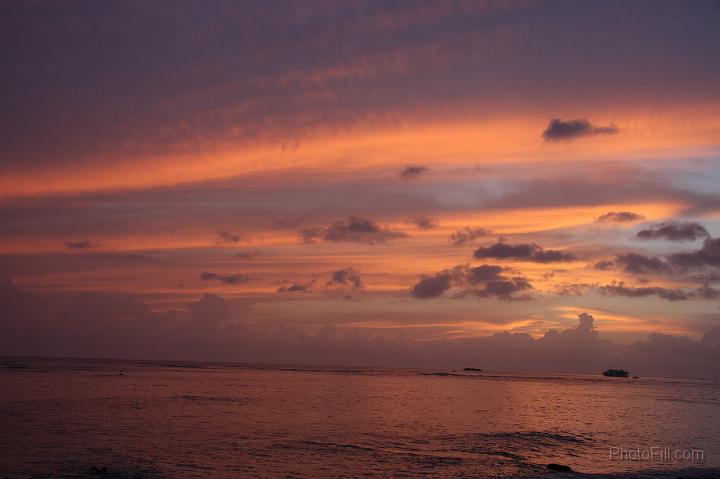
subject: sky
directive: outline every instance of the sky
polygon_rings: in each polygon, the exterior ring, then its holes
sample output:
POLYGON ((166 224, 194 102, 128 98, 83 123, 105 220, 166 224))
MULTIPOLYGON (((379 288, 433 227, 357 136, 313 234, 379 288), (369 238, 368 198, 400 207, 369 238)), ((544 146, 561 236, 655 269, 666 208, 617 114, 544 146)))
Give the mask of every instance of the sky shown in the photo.
POLYGON ((0 48, 4 65, 0 88, 0 354, 158 358, 423 367, 461 367, 589 372, 622 365, 642 375, 720 377, 720 59, 720 4, 716 1, 551 1, 445 2, 315 1, 171 2, 1 1, 0 48))

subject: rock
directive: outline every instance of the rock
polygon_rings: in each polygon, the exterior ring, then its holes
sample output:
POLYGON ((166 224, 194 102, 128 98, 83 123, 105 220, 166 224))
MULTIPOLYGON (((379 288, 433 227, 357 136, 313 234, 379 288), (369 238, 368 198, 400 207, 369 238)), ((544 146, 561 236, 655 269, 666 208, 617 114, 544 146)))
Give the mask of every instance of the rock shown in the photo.
POLYGON ((572 468, 570 466, 559 464, 552 463, 547 465, 547 468, 554 471, 559 472, 572 472, 572 468))

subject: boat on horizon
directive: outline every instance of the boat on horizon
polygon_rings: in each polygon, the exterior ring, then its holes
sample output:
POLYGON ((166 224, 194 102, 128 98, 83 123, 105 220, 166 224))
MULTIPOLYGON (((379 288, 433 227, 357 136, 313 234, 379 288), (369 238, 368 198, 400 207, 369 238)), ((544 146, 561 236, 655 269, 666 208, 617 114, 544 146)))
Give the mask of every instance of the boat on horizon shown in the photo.
POLYGON ((629 376, 629 372, 621 368, 620 369, 616 369, 610 368, 603 372, 603 376, 610 377, 627 377, 629 376))

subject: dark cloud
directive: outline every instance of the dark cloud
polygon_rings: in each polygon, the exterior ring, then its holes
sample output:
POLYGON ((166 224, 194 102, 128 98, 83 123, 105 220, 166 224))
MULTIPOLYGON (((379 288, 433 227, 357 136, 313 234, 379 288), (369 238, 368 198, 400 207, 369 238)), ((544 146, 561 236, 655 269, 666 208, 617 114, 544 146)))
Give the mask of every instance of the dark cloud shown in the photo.
POLYGON ((720 282, 720 271, 714 271, 710 270, 712 271, 703 272, 696 274, 687 275, 689 280, 701 283, 711 283, 720 282))
MULTIPOLYGON (((690 268, 715 268, 720 267, 720 238, 707 238, 701 248, 695 251, 670 254, 664 257, 655 257, 634 253, 618 254, 613 262, 607 261, 600 261, 593 266, 597 269, 609 269, 615 266, 620 267, 625 272, 637 275, 667 275, 681 273, 690 268)), ((688 279, 702 281, 714 281, 717 277, 716 273, 711 272, 707 275, 696 277, 689 276, 688 279)))
POLYGON ((190 313, 188 320, 189 324, 211 329, 209 326, 216 326, 232 319, 232 316, 229 307, 225 298, 211 293, 204 293, 200 300, 192 302, 187 306, 190 313))
POLYGON ((361 277, 353 268, 347 268, 345 269, 337 270, 330 273, 330 278, 325 285, 327 287, 336 286, 348 286, 354 288, 363 288, 363 283, 361 277))
POLYGON ((547 141, 570 140, 581 137, 605 134, 615 134, 619 132, 619 128, 613 124, 606 126, 596 126, 591 124, 588 120, 584 119, 566 120, 566 121, 556 118, 551 120, 548 126, 541 136, 547 141))
POLYGON ((423 276, 421 280, 411 288, 411 295, 416 298, 423 299, 438 297, 448 290, 452 287, 452 275, 448 272, 443 272, 430 276, 423 276))
POLYGON ((583 296, 587 290, 593 287, 593 285, 585 283, 561 283, 555 285, 553 289, 553 293, 563 296, 583 296))
POLYGON ((239 284, 243 284, 252 281, 251 277, 240 273, 227 275, 222 275, 217 273, 209 272, 201 272, 200 275, 200 279, 207 281, 218 281, 224 284, 234 285, 239 284))
POLYGON ((103 246, 102 242, 97 241, 85 240, 79 241, 66 241, 64 246, 68 249, 74 250, 78 250, 89 249, 103 246))
POLYGON ((656 296, 662 299, 673 301, 687 300, 694 297, 694 293, 685 291, 681 289, 671 289, 659 287, 636 287, 626 286, 624 282, 612 282, 610 284, 598 287, 598 292, 603 295, 608 296, 620 296, 634 298, 652 296, 656 296))
POLYGON ((672 254, 668 256, 668 261, 674 265, 684 268, 697 267, 720 267, 720 238, 709 238, 704 241, 703 245, 699 250, 691 252, 672 254))
POLYGON ((22 291, 9 280, 0 281, 0 349, 6 355, 35 356, 210 360, 241 362, 303 364, 343 364, 351 366, 458 368, 468 364, 480 364, 489 369, 599 373, 612 364, 619 364, 648 376, 669 377, 717 378, 720 359, 720 327, 712 323, 700 330, 704 333, 700 340, 654 333, 644 340, 629 344, 620 344, 600 339, 591 314, 579 313, 577 325, 559 331, 550 329, 538 340, 528 334, 508 331, 484 337, 410 342, 400 338, 382 338, 373 333, 355 331, 345 334, 329 325, 313 335, 288 325, 278 328, 275 323, 252 326, 239 322, 242 318, 229 301, 220 296, 209 294, 187 304, 187 309, 158 313, 131 297, 96 293, 74 294, 57 299, 62 302, 56 306, 43 295, 22 291))
POLYGON ((336 221, 326 228, 305 228, 300 231, 302 238, 305 243, 312 243, 314 239, 319 238, 325 241, 336 242, 353 242, 371 244, 385 243, 393 239, 407 237, 406 233, 383 226, 378 224, 372 220, 354 216, 350 216, 347 220, 340 220, 336 221))
POLYGON ((473 292, 480 297, 495 297, 506 300, 514 300, 529 299, 529 296, 525 295, 521 296, 513 296, 515 293, 527 290, 532 289, 532 286, 527 279, 516 275, 516 277, 498 280, 486 281, 484 289, 480 289, 473 292))
POLYGON ((237 235, 225 230, 221 230, 217 232, 217 240, 222 243, 235 243, 239 242, 241 238, 237 235))
POLYGON ((288 286, 283 286, 278 288, 277 291, 278 293, 291 292, 304 292, 309 291, 310 285, 306 284, 295 283, 288 286))
POLYGON ((425 215, 419 215, 410 219, 409 222, 417 227, 417 228, 426 230, 436 228, 437 224, 433 219, 425 215))
POLYGON ((664 239, 672 241, 694 241, 700 238, 709 238, 710 235, 706 228, 696 222, 685 222, 671 221, 652 225, 646 229, 641 230, 637 233, 636 237, 643 240, 660 239, 664 239))
POLYGON ((462 268, 460 271, 464 273, 468 283, 473 285, 502 279, 502 272, 505 270, 501 267, 496 265, 481 265, 481 266, 469 268, 462 268))
POLYGON ((420 176, 428 171, 428 168, 418 165, 409 165, 400 171, 400 175, 402 178, 409 179, 414 179, 420 176))
POLYGON ((435 274, 423 276, 420 281, 411 288, 411 295, 416 298, 423 299, 438 297, 453 287, 463 288, 459 296, 474 295, 480 297, 493 297, 505 300, 513 300, 528 299, 528 296, 519 296, 515 294, 533 288, 527 279, 521 276, 510 277, 503 274, 505 269, 496 265, 483 265, 475 267, 461 265, 449 270, 445 270, 435 274))
POLYGON ((575 255, 558 250, 546 250, 534 243, 526 244, 519 244, 511 245, 501 241, 488 247, 480 247, 474 253, 474 257, 480 259, 488 258, 503 259, 513 259, 544 263, 553 262, 572 261, 576 259, 575 255))
POLYGON ((602 271, 610 270, 614 268, 615 264, 613 261, 607 260, 602 260, 593 264, 591 268, 602 271))
POLYGON ((364 286, 360 273, 351 267, 347 268, 313 274, 311 279, 304 281, 288 281, 286 285, 282 286, 277 289, 277 293, 308 292, 306 293, 315 292, 338 293, 348 294, 363 288, 364 286))
POLYGON ((0 283, 0 328, 3 332, 0 338, 0 349, 7 351, 12 342, 22 338, 24 345, 17 349, 59 356, 76 356, 132 358, 211 358, 221 351, 233 351, 237 346, 238 334, 243 329, 231 323, 236 319, 224 298, 207 293, 198 300, 187 303, 187 308, 181 311, 155 312, 145 303, 127 295, 93 292, 73 293, 51 298, 32 293, 25 293, 14 287, 0 283), (25 304, 30 299, 33 304, 25 304))
POLYGON ((300 229, 300 234, 303 243, 307 244, 311 244, 315 242, 315 239, 323 238, 327 229, 318 227, 309 227, 300 229))
POLYGON ((625 272, 638 275, 653 274, 666 274, 672 272, 672 265, 661 258, 655 257, 651 257, 635 253, 629 253, 625 254, 616 255, 615 264, 621 267, 625 272))
POLYGON ((708 283, 704 283, 700 288, 697 288, 695 292, 697 296, 702 299, 720 299, 720 289, 715 288, 711 287, 708 283))
MULTIPOLYGON (((662 299, 673 301, 678 301, 694 299, 715 299, 720 298, 720 290, 713 288, 707 283, 698 288, 692 289, 668 288, 653 286, 628 286, 625 282, 619 281, 614 281, 606 285, 583 283, 563 283, 555 285, 553 293, 563 296, 583 296, 587 293, 594 292, 604 296, 618 296, 632 298, 639 298, 651 296, 656 296, 662 299)), ((641 284, 646 284, 648 281, 640 281, 641 284)))
POLYGON ((607 222, 618 223, 640 221, 645 219, 645 216, 643 215, 631 212, 625 211, 618 212, 612 211, 599 216, 595 220, 595 222, 600 223, 609 223, 607 222))
POLYGON ((465 226, 465 227, 451 234, 449 238, 450 242, 457 246, 461 246, 472 242, 476 239, 484 237, 490 234, 492 232, 484 228, 477 227, 473 228, 469 226, 465 226))
POLYGON ((594 318, 592 315, 583 312, 578 315, 579 324, 576 328, 577 331, 582 332, 590 332, 594 331, 594 318))

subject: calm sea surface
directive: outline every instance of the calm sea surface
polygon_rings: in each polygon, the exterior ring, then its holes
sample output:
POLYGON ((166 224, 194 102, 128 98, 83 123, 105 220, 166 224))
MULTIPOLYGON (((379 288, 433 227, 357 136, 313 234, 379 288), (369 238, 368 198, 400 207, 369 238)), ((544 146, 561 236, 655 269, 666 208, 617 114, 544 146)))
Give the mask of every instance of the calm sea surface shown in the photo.
POLYGON ((597 376, 544 375, 407 370, 261 366, 160 362, 32 359, 0 359, 0 478, 80 477, 159 478, 304 477, 606 477, 677 477, 681 468, 683 477, 720 477, 720 384, 716 381, 689 381, 654 379, 614 379, 597 376), (585 474, 562 474, 547 470, 547 463, 561 463, 585 474))

